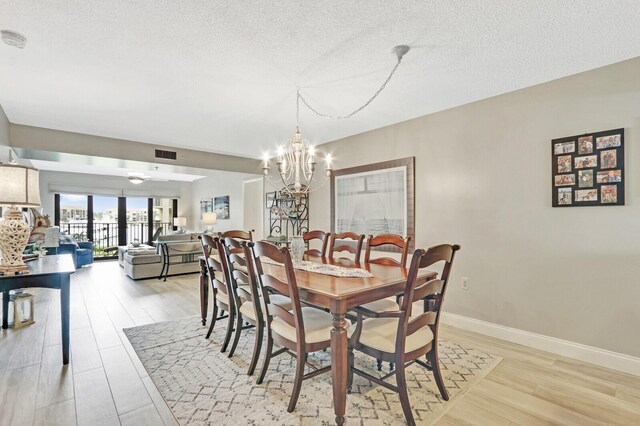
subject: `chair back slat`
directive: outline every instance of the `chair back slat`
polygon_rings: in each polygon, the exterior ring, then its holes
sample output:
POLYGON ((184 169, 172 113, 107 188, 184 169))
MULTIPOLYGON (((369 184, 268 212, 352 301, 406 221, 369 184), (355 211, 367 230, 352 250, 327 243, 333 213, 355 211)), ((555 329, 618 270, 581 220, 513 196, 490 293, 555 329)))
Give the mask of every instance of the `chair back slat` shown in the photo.
POLYGON ((322 249, 309 249, 304 252, 305 255, 317 257, 325 257, 328 244, 330 239, 331 233, 326 233, 320 230, 314 230, 303 233, 303 240, 307 243, 313 240, 319 240, 322 244, 322 249))
POLYGON ((416 287, 414 291, 413 298, 414 302, 421 300, 428 296, 433 295, 441 294, 444 286, 444 281, 441 279, 435 279, 424 283, 416 287))
POLYGON ((225 232, 218 234, 220 239, 224 241, 228 238, 234 239, 233 240, 238 243, 231 249, 231 253, 243 253, 243 250, 240 244, 243 241, 253 241, 252 236, 252 231, 234 230, 230 230, 225 232))
POLYGON ((359 263, 361 254, 363 242, 365 237, 364 235, 358 234, 351 232, 346 232, 342 233, 335 233, 331 235, 331 241, 329 255, 330 259, 335 259, 335 253, 345 251, 354 255, 354 261, 359 263), (354 243, 350 243, 345 240, 352 240, 354 243))
POLYGON ((407 337, 413 334, 422 328, 426 326, 430 326, 434 325, 436 320, 437 314, 436 312, 428 311, 430 312, 423 313, 415 317, 410 318, 407 325, 407 331, 406 333, 407 337))
POLYGON ((409 244, 411 240, 411 236, 404 238, 400 235, 390 234, 382 234, 376 236, 370 235, 367 241, 365 253, 365 263, 373 263, 388 266, 395 266, 406 267, 406 263, 408 254, 409 244), (371 260, 371 254, 372 248, 382 248, 389 249, 394 249, 401 252, 401 257, 400 261, 394 259, 389 257, 379 257, 371 260))
MULTIPOLYGON (((287 247, 279 248, 274 245, 267 242, 260 241, 253 243, 246 244, 253 249, 251 258, 255 263, 258 280, 264 289, 269 288, 273 289, 279 293, 289 297, 291 299, 292 307, 291 313, 279 306, 275 305, 267 307, 268 321, 271 321, 271 317, 278 317, 296 329, 297 342, 305 342, 304 324, 302 316, 302 310, 297 283, 290 253, 287 247), (278 263, 282 264, 286 273, 286 283, 264 272, 260 257, 264 257, 278 263)), ((262 291, 265 296, 265 301, 268 301, 268 292, 262 291)))
POLYGON ((453 245, 443 244, 441 245, 435 246, 428 249, 425 254, 420 261, 420 268, 425 268, 438 262, 443 261, 451 263, 454 256, 455 251, 460 249, 460 245, 453 245))

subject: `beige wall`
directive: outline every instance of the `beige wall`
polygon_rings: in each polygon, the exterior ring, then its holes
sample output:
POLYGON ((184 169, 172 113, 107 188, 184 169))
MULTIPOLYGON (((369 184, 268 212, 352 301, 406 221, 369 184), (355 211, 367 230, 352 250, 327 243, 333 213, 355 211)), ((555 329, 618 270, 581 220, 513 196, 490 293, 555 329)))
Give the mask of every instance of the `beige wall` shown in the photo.
MULTIPOLYGON (((640 200, 638 145, 640 141, 640 58, 624 62, 332 142, 317 149, 332 152, 337 167, 342 168, 411 156, 416 156, 416 247, 425 247, 444 242, 462 244, 444 308, 450 312, 486 321, 635 356, 640 356, 640 341, 637 330, 640 325, 640 200), (552 209, 550 142, 552 138, 625 127, 627 206, 552 209), (461 277, 469 277, 469 291, 461 290, 461 277)), ((328 185, 311 196, 311 228, 329 229, 329 189, 328 185)))

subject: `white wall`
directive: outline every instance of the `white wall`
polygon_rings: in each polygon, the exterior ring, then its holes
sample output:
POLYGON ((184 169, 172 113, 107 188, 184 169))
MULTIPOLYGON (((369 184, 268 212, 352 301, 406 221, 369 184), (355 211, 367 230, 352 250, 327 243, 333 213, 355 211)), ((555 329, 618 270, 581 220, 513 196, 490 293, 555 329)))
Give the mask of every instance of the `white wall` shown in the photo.
POLYGON ((227 220, 218 219, 218 223, 213 226, 213 230, 223 232, 232 229, 243 229, 243 181, 256 178, 256 176, 239 173, 225 172, 211 172, 207 177, 195 181, 192 186, 192 210, 188 224, 188 228, 193 230, 202 231, 206 226, 201 224, 200 209, 200 199, 212 199, 215 197, 229 195, 230 218, 227 220))
POLYGON ((178 199, 178 216, 191 217, 192 213, 192 184, 188 182, 169 182, 147 181, 139 185, 132 185, 126 177, 120 177, 75 173, 69 173, 54 171, 40 171, 40 189, 43 212, 50 215, 52 222, 54 217, 54 195, 57 191, 51 188, 68 188, 77 190, 72 192, 79 192, 97 195, 118 195, 125 191, 125 195, 148 197, 166 196, 178 199))
MULTIPOLYGON (((416 156, 416 247, 426 247, 444 242, 461 244, 445 306, 446 311, 494 323, 634 356, 640 356, 640 205, 638 146, 640 142, 640 58, 628 61, 397 124, 319 146, 319 151, 332 153, 338 169, 411 156, 416 156), (551 142, 553 138, 625 127, 626 161, 626 206, 579 208, 551 208, 551 142), (461 290, 461 277, 469 277, 470 290, 461 290)), ((328 185, 311 195, 311 229, 330 229, 329 190, 328 185)))

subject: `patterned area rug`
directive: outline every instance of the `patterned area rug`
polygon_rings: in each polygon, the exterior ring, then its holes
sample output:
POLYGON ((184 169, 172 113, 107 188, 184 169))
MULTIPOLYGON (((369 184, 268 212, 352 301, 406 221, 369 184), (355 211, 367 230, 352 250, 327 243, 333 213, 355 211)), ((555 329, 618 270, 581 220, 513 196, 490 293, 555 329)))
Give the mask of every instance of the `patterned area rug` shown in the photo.
MULTIPOLYGON (((286 412, 295 370, 295 359, 287 354, 273 358, 263 384, 255 385, 255 378, 263 361, 261 356, 255 376, 250 377, 246 374, 255 336, 253 330, 244 330, 234 356, 230 358, 220 352, 226 324, 224 320, 216 325, 210 340, 205 339, 206 328, 201 326, 199 318, 194 317, 174 321, 147 325, 124 330, 142 363, 181 425, 334 425, 331 379, 330 372, 305 381, 294 413, 286 412)), ((431 373, 415 363, 407 369, 409 392, 417 424, 433 424, 500 362, 500 358, 446 341, 440 341, 441 368, 450 397, 449 401, 442 401, 431 373)), ((347 400, 347 425, 396 425, 405 423, 398 395, 355 375, 353 389, 347 400)), ((375 368, 375 359, 356 353, 355 366, 374 375, 380 375, 375 368)), ((330 365, 329 351, 310 354, 309 361, 316 366, 330 365)), ((383 369, 389 369, 386 362, 383 369)))

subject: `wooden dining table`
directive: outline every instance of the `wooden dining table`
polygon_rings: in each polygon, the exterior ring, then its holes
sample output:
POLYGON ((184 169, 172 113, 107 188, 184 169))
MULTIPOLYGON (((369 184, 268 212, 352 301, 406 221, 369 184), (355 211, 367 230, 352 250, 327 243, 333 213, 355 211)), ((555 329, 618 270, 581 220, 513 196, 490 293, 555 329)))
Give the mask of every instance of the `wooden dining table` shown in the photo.
MULTIPOLYGON (((358 263, 343 259, 334 259, 311 257, 305 257, 305 260, 351 268, 360 268, 369 271, 374 276, 367 278, 349 278, 332 276, 296 269, 295 272, 301 300, 320 307, 329 309, 332 315, 333 327, 331 334, 331 364, 334 407, 336 424, 341 425, 345 423, 345 418, 347 391, 347 328, 348 322, 345 315, 353 308, 362 304, 394 296, 404 291, 408 272, 408 268, 404 268, 367 263, 358 263)), ((286 282, 286 274, 284 269, 281 265, 269 264, 262 262, 264 272, 286 282)), ((423 270, 418 276, 420 282, 436 278, 437 273, 423 270)))

